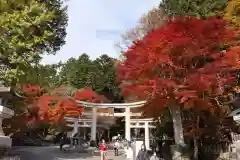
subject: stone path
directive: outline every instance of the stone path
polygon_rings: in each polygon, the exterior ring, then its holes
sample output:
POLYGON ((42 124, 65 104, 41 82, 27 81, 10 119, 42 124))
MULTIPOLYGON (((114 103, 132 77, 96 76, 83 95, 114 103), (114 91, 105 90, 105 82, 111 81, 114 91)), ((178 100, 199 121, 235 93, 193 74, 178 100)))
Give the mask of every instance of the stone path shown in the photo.
MULTIPOLYGON (((100 160, 100 157, 98 156, 94 156, 90 153, 79 153, 73 152, 65 153, 60 151, 58 147, 54 146, 46 147, 27 147, 23 146, 25 147, 17 147, 15 148, 20 155, 21 155, 21 160, 63 160, 100 160)), ((108 160, 124 160, 124 156, 121 152, 119 156, 115 156, 113 155, 113 151, 109 151, 108 154, 108 160)))

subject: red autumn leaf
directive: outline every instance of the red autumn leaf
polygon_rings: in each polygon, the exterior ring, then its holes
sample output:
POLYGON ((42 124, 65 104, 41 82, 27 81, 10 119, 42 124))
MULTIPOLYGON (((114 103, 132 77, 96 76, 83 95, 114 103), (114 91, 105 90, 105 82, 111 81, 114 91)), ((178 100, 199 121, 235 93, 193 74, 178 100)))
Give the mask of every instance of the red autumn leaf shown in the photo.
POLYGON ((152 31, 140 40, 133 43, 124 54, 125 59, 118 64, 117 73, 119 81, 125 83, 122 87, 124 93, 128 95, 134 95, 142 99, 148 99, 146 106, 147 110, 155 110, 156 105, 160 108, 168 106, 160 104, 165 100, 164 104, 167 104, 169 100, 179 99, 178 103, 189 103, 189 100, 192 100, 188 107, 194 104, 194 107, 199 107, 205 109, 213 107, 206 97, 215 96, 222 93, 227 85, 234 83, 235 74, 233 74, 239 67, 240 51, 239 47, 230 48, 223 52, 219 49, 226 44, 235 43, 237 40, 235 31, 226 27, 226 21, 212 17, 204 19, 199 19, 195 17, 175 17, 175 19, 170 20, 166 25, 152 31), (161 97, 158 101, 156 97, 161 97))

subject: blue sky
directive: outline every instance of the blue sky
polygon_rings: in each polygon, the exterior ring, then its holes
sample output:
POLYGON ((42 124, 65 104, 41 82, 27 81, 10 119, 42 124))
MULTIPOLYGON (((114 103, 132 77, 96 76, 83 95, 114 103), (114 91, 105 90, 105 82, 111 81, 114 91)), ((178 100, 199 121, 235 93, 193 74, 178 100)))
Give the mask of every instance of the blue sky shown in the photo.
POLYGON ((142 14, 146 13, 151 9, 158 6, 160 0, 94 0, 68 0, 68 12, 69 20, 67 30, 66 43, 61 49, 55 56, 52 55, 44 56, 42 62, 44 64, 51 64, 56 63, 60 61, 65 61, 71 57, 79 57, 82 53, 86 53, 93 59, 103 54, 107 54, 112 57, 118 58, 120 56, 114 47, 114 44, 120 39, 120 35, 127 29, 135 26, 137 21, 141 16, 142 14))

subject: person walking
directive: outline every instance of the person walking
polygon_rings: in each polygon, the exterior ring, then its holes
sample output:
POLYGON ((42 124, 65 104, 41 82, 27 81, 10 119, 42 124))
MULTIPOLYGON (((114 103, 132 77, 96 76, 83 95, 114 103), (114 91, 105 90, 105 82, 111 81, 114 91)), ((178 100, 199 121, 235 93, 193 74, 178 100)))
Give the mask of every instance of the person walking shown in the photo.
POLYGON ((125 149, 125 154, 126 160, 133 160, 133 150, 132 149, 128 144, 125 149))
POLYGON ((137 160, 149 160, 149 158, 146 148, 144 144, 142 144, 141 149, 138 153, 136 159, 137 160))
POLYGON ((114 144, 114 152, 115 156, 118 156, 119 151, 118 153, 120 145, 119 142, 119 140, 117 139, 114 144))
POLYGON ((64 138, 63 135, 60 139, 60 150, 64 149, 63 148, 64 142, 64 138))
POLYGON ((59 144, 60 150, 63 150, 63 146, 66 140, 66 135, 63 133, 60 139, 60 146, 59 144))
POLYGON ((102 141, 102 142, 99 147, 100 153, 100 159, 102 160, 106 160, 106 156, 107 148, 104 138, 102 141))
POLYGON ((154 152, 150 159, 151 160, 159 160, 159 158, 157 156, 156 152, 154 152))

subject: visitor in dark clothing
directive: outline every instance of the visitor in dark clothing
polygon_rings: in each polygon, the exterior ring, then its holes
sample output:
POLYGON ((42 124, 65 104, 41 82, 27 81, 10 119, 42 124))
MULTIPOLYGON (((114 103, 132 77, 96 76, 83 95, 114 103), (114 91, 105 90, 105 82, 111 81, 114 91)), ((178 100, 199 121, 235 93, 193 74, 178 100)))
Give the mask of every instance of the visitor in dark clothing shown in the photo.
POLYGON ((65 139, 63 135, 60 140, 60 149, 61 151, 64 144, 65 139))
POLYGON ((136 160, 149 160, 149 157, 145 146, 144 143, 141 147, 141 149, 138 153, 137 158, 136 156, 136 160))

